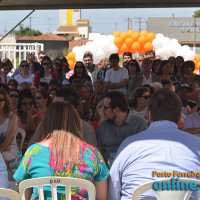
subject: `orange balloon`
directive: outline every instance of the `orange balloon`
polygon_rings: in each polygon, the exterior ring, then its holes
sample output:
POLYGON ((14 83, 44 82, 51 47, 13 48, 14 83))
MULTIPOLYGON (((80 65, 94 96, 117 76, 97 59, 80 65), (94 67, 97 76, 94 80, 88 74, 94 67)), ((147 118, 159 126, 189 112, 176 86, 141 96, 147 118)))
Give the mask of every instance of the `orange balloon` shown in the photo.
POLYGON ((198 62, 200 62, 200 55, 198 53, 195 57, 195 60, 198 62))
POLYGON ((124 42, 128 36, 128 34, 126 32, 122 32, 124 33, 121 33, 120 37, 123 41, 124 42))
POLYGON ((156 37, 154 33, 148 33, 146 36, 147 40, 150 42, 152 42, 155 38, 156 37))
POLYGON ((74 62, 76 62, 75 56, 77 55, 73 52, 69 52, 67 56, 68 59, 74 62))
POLYGON ((118 50, 117 54, 120 55, 123 53, 121 49, 118 49, 118 50))
POLYGON ((151 42, 147 42, 144 46, 144 50, 146 51, 151 50, 153 50, 153 46, 151 42))
POLYGON ((120 37, 121 33, 120 31, 117 31, 113 33, 114 37, 120 37))
POLYGON ((139 52, 141 51, 141 46, 139 42, 134 42, 132 46, 132 51, 139 52))
POLYGON ((128 48, 126 44, 124 43, 122 47, 121 48, 122 53, 123 52, 127 52, 128 50, 128 48))
POLYGON ((196 69, 199 70, 200 65, 200 61, 199 63, 198 61, 196 69))
POLYGON ((141 35, 137 32, 136 32, 132 34, 132 38, 134 41, 135 43, 137 41, 140 36, 141 35))
POLYGON ((121 37, 116 37, 114 41, 114 44, 119 48, 121 48, 123 44, 123 39, 122 41, 121 37))
POLYGON ((127 33, 130 38, 135 31, 133 30, 129 30, 127 33))
POLYGON ((142 36, 146 36, 148 33, 148 31, 144 30, 140 32, 141 37, 142 36))
POLYGON ((75 61, 74 63, 73 61, 68 59, 68 63, 71 69, 74 70, 75 61))
POLYGON ((128 48, 131 48, 134 41, 132 38, 127 38, 125 41, 126 44, 128 48))
POLYGON ((145 36, 141 36, 138 38, 138 42, 139 42, 141 46, 145 46, 144 45, 147 41, 146 37, 145 36))

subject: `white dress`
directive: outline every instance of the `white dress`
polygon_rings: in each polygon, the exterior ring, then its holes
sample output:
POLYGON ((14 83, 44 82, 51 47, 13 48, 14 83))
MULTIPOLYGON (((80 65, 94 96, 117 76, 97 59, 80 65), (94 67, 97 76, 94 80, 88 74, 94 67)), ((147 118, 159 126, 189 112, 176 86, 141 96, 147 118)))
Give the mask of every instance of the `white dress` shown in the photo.
POLYGON ((33 83, 31 74, 28 79, 27 77, 26 79, 24 78, 19 74, 17 74, 14 78, 18 83, 19 84, 23 82, 27 82, 31 84, 32 86, 33 83))
MULTIPOLYGON (((15 159, 17 156, 18 150, 19 152, 18 146, 16 140, 16 136, 15 136, 13 141, 12 142, 9 147, 10 147, 10 150, 8 151, 3 152, 2 155, 9 161, 7 162, 11 162, 15 161, 15 159)), ((5 140, 7 132, 8 132, 8 126, 10 119, 11 118, 6 118, 6 119, 3 124, 0 125, 0 146, 2 142, 3 144, 4 139, 5 140)))

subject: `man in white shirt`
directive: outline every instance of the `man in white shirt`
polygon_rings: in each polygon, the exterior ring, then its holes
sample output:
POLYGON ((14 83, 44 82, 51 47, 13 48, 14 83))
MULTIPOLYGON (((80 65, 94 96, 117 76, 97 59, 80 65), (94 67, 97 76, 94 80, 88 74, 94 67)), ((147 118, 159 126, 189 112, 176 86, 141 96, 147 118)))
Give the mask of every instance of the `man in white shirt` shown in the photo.
POLYGON ((111 54, 109 58, 110 64, 112 68, 110 69, 106 72, 105 81, 106 88, 107 88, 109 92, 114 91, 119 91, 125 94, 126 92, 126 87, 128 80, 129 76, 128 75, 128 70, 123 67, 120 67, 119 64, 119 55, 117 54, 111 54))

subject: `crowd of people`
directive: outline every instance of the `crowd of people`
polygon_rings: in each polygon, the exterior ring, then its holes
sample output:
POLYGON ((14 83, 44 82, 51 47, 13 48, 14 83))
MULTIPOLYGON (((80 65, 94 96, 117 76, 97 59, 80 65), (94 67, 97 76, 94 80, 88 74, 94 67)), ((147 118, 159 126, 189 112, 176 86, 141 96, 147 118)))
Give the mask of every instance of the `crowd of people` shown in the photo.
MULTIPOLYGON (((13 178, 19 182, 26 179, 49 176, 60 176, 86 179, 94 183, 96 188, 96 196, 98 200, 107 200, 130 199, 135 188, 144 183, 155 179, 152 175, 152 170, 163 171, 200 171, 200 112, 200 75, 193 73, 195 66, 194 61, 184 61, 183 57, 169 57, 166 61, 156 56, 154 50, 149 50, 144 55, 140 54, 135 57, 129 52, 125 52, 122 56, 123 61, 121 67, 119 54, 111 54, 108 60, 104 59, 97 66, 93 62, 93 53, 85 52, 82 60, 75 63, 74 70, 70 69, 67 59, 63 57, 58 57, 53 60, 43 51, 36 56, 28 53, 26 60, 21 61, 19 67, 13 72, 12 62, 8 59, 4 59, 0 64, 0 164, 4 173, 0 172, 0 187, 8 187, 8 181, 6 175, 8 169, 12 168, 18 152, 21 139, 17 133, 18 128, 23 129, 26 134, 22 150, 24 157, 13 178), (115 154, 116 158, 109 172, 108 165, 109 156, 115 154), (109 186, 109 198, 107 193, 109 186)), ((82 188, 72 187, 72 199, 87 197, 87 192, 82 188)), ((39 198, 37 189, 29 190, 29 198, 34 199, 39 198)), ((51 191, 46 187, 44 196, 47 200, 51 195, 51 191)), ((63 198, 65 189, 61 188, 58 193, 59 200, 63 198)), ((144 199, 154 198, 152 192, 145 194, 144 199)), ((194 199, 198 199, 198 194, 194 193, 194 199)))

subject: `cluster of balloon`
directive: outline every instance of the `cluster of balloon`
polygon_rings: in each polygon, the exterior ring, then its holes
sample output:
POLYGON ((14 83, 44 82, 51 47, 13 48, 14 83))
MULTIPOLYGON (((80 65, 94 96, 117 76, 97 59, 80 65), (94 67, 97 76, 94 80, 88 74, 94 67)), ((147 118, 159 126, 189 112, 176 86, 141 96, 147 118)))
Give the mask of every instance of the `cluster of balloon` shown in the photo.
POLYGON ((73 52, 69 52, 67 56, 66 57, 67 60, 69 65, 72 70, 74 69, 74 66, 76 62, 75 56, 77 55, 73 52))
POLYGON ((194 73, 199 74, 200 74, 200 56, 198 53, 192 61, 195 63, 195 68, 194 73))
POLYGON ((124 52, 130 52, 133 54, 137 52, 142 54, 146 54, 144 53, 149 50, 153 50, 153 47, 152 42, 155 38, 155 34, 147 31, 146 30, 142 31, 139 33, 132 30, 127 31, 129 32, 122 32, 122 33, 118 31, 114 32, 114 34, 113 34, 115 38, 114 43, 118 48, 118 52, 117 52, 119 55, 123 53, 124 52))

